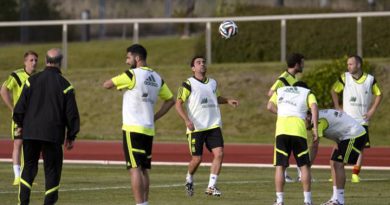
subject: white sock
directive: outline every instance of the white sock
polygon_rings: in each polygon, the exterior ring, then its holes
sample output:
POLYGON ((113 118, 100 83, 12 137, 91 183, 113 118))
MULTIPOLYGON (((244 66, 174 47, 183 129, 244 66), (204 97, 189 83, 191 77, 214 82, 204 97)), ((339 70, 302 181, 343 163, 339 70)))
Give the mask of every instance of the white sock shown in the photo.
POLYGON ((337 201, 337 187, 335 186, 333 186, 333 194, 331 198, 331 200, 335 201, 336 199, 337 201))
POLYGON ((187 172, 186 178, 186 182, 191 183, 193 182, 193 175, 191 175, 191 174, 187 172))
POLYGON ((301 171, 299 167, 297 165, 297 173, 299 178, 301 178, 301 171))
POLYGON ((284 202, 283 197, 284 193, 282 192, 276 192, 276 203, 283 203, 284 202))
POLYGON ((340 204, 344 204, 344 189, 337 189, 337 200, 340 204))
POLYGON ((287 168, 286 168, 284 173, 284 177, 288 176, 287 168))
POLYGON ((210 175, 208 187, 211 187, 215 186, 218 176, 219 175, 211 174, 210 175))
POLYGON ((138 205, 148 205, 148 202, 142 202, 144 203, 135 204, 138 205))
POLYGON ((304 192, 304 203, 311 203, 312 199, 311 201, 312 196, 311 198, 311 192, 304 192))
POLYGON ((13 169, 15 177, 15 178, 20 177, 20 165, 13 165, 13 169))

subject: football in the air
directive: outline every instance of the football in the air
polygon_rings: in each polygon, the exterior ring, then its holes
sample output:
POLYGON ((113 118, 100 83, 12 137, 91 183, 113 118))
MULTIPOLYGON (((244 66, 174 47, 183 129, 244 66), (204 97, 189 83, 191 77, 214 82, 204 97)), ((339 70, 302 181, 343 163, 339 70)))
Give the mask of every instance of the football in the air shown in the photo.
POLYGON ((238 28, 234 21, 230 20, 224 20, 219 26, 219 32, 223 38, 228 39, 234 36, 238 33, 238 28))

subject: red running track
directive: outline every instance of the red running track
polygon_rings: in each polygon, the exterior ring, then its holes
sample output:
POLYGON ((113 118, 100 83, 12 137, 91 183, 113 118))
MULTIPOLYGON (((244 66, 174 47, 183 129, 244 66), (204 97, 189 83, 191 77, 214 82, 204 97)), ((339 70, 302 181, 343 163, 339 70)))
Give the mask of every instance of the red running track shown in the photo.
MULTIPOLYGON (((87 140, 77 140, 74 149, 70 151, 65 150, 64 158, 68 160, 96 160, 119 161, 124 161, 123 150, 121 141, 109 141, 87 140)), ((224 163, 272 164, 273 156, 273 145, 251 144, 225 144, 225 150, 224 163)), ((161 142, 153 144, 153 162, 188 162, 190 158, 187 144, 181 143, 162 143, 161 142)), ((365 150, 364 166, 377 166, 390 167, 390 147, 376 147, 365 150)), ((320 147, 315 163, 315 165, 328 165, 332 148, 330 147, 320 147)), ((12 141, 8 140, 0 140, 0 158, 11 158, 12 145, 12 141)), ((211 162, 212 157, 205 148, 203 159, 204 162, 211 162)))

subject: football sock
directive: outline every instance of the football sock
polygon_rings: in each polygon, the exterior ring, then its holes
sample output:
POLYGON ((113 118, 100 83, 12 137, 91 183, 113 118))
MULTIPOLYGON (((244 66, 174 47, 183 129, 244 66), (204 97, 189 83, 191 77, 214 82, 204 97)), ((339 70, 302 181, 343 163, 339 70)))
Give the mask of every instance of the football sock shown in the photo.
POLYGON ((211 187, 215 186, 218 176, 219 175, 211 174, 210 175, 208 187, 211 187))
POLYGON ((186 178, 186 182, 191 183, 193 182, 193 175, 191 175, 191 174, 187 172, 186 178))
POLYGON ((282 192, 276 192, 276 203, 283 203, 284 199, 283 201, 283 197, 284 193, 282 192))
POLYGON ((15 178, 20 177, 20 165, 13 165, 13 169, 15 177, 15 178))
POLYGON ((337 189, 337 200, 339 203, 340 204, 344 204, 344 189, 337 189))
POLYGON ((301 178, 301 171, 299 167, 297 165, 297 173, 299 178, 301 178))
POLYGON ((356 166, 356 164, 353 168, 352 173, 358 175, 359 175, 361 168, 361 166, 356 166))
POLYGON ((337 187, 335 186, 333 186, 333 194, 331 198, 331 200, 337 200, 337 187))
POLYGON ((304 203, 311 203, 311 197, 312 199, 311 195, 311 192, 303 192, 304 196, 304 203))

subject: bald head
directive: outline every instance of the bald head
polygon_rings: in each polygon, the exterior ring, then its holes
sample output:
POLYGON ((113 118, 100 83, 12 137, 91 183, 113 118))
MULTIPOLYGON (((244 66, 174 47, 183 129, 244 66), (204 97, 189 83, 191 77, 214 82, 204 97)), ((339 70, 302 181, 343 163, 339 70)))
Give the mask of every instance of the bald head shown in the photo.
POLYGON ((61 66, 61 62, 63 57, 62 54, 61 50, 57 48, 53 48, 49 50, 48 50, 46 54, 46 66, 62 67, 61 66))

